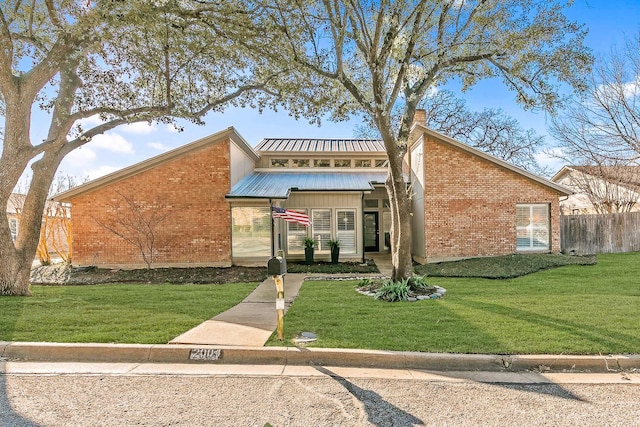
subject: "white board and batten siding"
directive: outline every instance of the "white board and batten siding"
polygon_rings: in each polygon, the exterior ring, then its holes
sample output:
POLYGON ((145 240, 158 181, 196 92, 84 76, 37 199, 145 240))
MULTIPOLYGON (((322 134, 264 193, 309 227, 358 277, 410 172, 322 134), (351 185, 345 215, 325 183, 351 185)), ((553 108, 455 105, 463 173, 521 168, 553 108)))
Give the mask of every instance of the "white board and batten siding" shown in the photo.
POLYGON ((231 140, 230 147, 230 172, 231 188, 244 177, 252 172, 255 167, 255 161, 243 149, 239 148, 233 140, 231 140))
MULTIPOLYGON (((330 238, 337 238, 341 240, 340 260, 361 259, 363 254, 362 229, 362 192, 341 193, 329 192, 292 192, 289 198, 282 203, 281 207, 299 211, 305 211, 313 221, 314 209, 318 214, 316 220, 305 232, 314 238, 320 240, 318 249, 316 251, 316 258, 320 260, 330 259, 330 254, 326 241, 330 238), (346 211, 350 217, 352 211, 355 222, 355 229, 351 231, 344 231, 338 225, 338 214, 344 216, 346 211), (341 233, 355 233, 355 239, 341 239, 341 233), (328 218, 327 211, 330 211, 330 222, 328 218), (347 242, 353 240, 353 245, 347 242), (320 215, 321 211, 326 215, 320 215)), ((288 227, 284 225, 283 236, 284 248, 289 257, 304 257, 300 247, 288 247, 295 246, 295 239, 288 239, 288 227)))

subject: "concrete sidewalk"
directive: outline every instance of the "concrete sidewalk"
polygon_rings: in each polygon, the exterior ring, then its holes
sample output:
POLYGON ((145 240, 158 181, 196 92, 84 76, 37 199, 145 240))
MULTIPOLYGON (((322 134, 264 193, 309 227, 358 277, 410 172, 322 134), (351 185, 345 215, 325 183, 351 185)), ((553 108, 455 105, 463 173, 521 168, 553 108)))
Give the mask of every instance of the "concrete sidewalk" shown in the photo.
MULTIPOLYGON (((273 278, 268 278, 263 282, 239 304, 171 340, 169 344, 195 344, 256 347, 263 346, 277 327, 276 296, 276 288, 273 278)), ((297 295, 307 274, 286 274, 284 278, 285 298, 285 314, 297 295)))

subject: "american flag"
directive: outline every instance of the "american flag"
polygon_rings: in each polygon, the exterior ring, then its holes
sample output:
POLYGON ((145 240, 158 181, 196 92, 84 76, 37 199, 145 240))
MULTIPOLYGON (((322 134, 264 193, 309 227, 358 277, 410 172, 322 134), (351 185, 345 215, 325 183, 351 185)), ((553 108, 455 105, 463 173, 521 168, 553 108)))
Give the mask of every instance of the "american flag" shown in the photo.
POLYGON ((298 223, 305 226, 309 226, 311 223, 309 216, 305 214, 299 212, 278 207, 272 206, 272 214, 273 218, 281 218, 288 222, 298 223))

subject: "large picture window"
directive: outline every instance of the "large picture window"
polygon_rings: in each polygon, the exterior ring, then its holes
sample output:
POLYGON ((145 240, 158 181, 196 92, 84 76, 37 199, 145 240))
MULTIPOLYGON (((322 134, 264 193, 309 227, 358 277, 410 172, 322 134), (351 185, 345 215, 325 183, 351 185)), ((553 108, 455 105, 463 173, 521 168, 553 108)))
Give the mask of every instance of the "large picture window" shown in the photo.
MULTIPOLYGON (((287 226, 287 250, 288 254, 304 254, 304 239, 307 235, 307 227, 303 225, 298 223, 286 222, 287 226)), ((293 208, 292 210, 302 213, 306 214, 307 213, 306 209, 301 209, 293 208)))
POLYGON ((312 236, 318 243, 316 252, 321 254, 331 252, 327 241, 331 240, 331 209, 312 209, 312 236))
POLYGON ((336 237, 340 242, 340 251, 344 254, 351 254, 356 253, 356 217, 354 208, 347 210, 336 210, 336 237))
POLYGON ((549 204, 524 204, 516 206, 517 234, 517 251, 533 251, 548 250, 550 247, 550 229, 549 208, 549 204))
POLYGON ((232 256, 237 258, 264 257, 269 256, 271 252, 271 239, 270 212, 269 207, 232 207, 232 256))

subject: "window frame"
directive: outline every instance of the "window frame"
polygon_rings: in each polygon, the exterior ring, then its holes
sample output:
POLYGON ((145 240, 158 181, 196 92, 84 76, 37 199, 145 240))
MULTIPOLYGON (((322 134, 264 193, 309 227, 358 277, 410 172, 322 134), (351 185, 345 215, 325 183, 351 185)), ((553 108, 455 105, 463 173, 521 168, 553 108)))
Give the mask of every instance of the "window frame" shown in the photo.
POLYGON ((231 256, 238 259, 243 258, 251 259, 256 258, 268 257, 271 252, 271 218, 269 206, 231 206, 231 256), (261 214, 260 218, 254 218, 254 215, 246 215, 247 223, 238 223, 241 217, 238 212, 242 209, 252 209, 261 214), (243 248, 252 247, 254 251, 248 251, 243 248), (263 220, 266 224, 260 224, 263 220))
POLYGON ((516 205, 516 250, 519 252, 524 252, 547 251, 551 250, 551 228, 550 205, 547 203, 523 203, 516 205), (528 225, 518 225, 518 214, 520 209, 528 209, 528 225), (546 246, 536 246, 536 234, 541 232, 546 233, 546 246), (534 221, 535 217, 535 209, 544 208, 544 224, 534 221), (520 243, 524 238, 530 242, 525 246, 520 243), (520 237, 521 231, 526 231, 527 237, 520 237))
MULTIPOLYGON (((285 221, 286 227, 286 236, 287 254, 295 255, 299 255, 304 254, 304 238, 308 237, 309 226, 306 227, 298 223, 294 223, 285 221), (292 245, 292 237, 301 238, 299 242, 300 248, 298 249, 296 244, 292 245)), ((307 214, 307 208, 300 208, 288 207, 285 209, 290 209, 300 213, 307 214)))
POLYGON ((315 208, 311 210, 311 237, 317 241, 316 250, 316 254, 330 254, 330 248, 327 242, 333 238, 332 209, 330 208, 315 208), (321 212, 325 213, 328 212, 328 229, 324 228, 317 230, 321 223, 319 219, 314 215, 321 212), (324 236, 324 238, 318 238, 318 236, 324 236))
POLYGON ((357 212, 356 208, 335 208, 335 239, 339 240, 341 244, 341 254, 356 254, 358 241, 357 212), (340 230, 340 223, 339 215, 343 212, 347 212, 352 214, 353 218, 353 230, 340 230), (352 238, 352 242, 345 241, 348 238, 352 238), (351 250, 347 249, 350 247, 354 248, 351 250))

